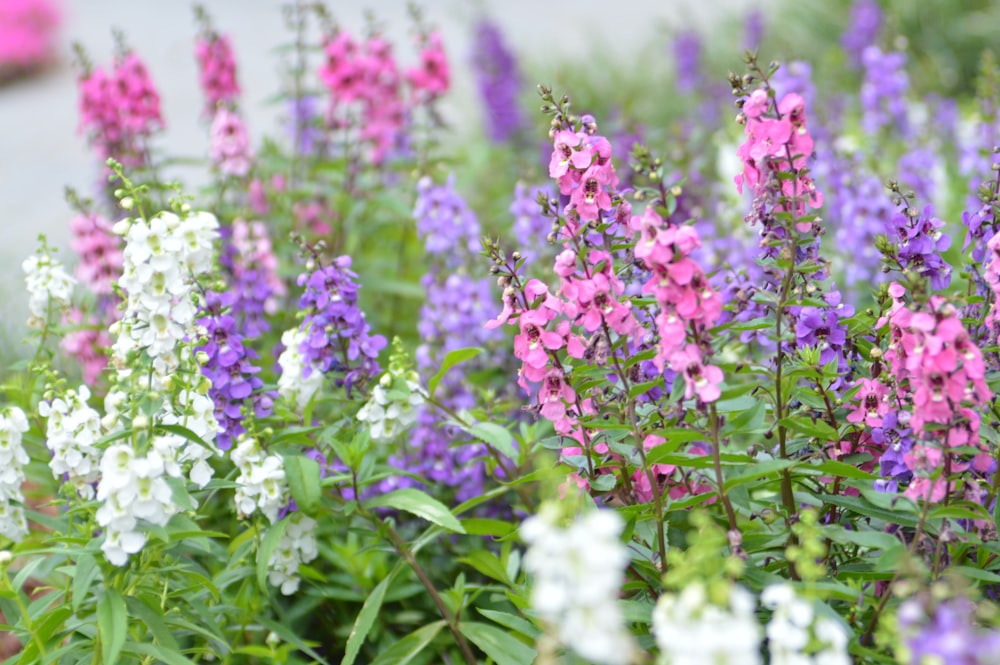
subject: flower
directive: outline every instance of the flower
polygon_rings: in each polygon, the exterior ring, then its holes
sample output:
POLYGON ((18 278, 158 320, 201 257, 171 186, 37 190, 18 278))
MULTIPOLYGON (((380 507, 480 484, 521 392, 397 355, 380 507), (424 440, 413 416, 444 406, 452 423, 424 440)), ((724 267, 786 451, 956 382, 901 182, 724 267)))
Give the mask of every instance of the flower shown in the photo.
POLYGON ((602 665, 625 665, 630 662, 634 647, 621 610, 616 601, 629 557, 619 538, 624 525, 618 514, 610 510, 597 510, 578 517, 566 529, 557 525, 558 509, 550 503, 522 524, 520 532, 528 547, 524 560, 524 568, 535 576, 530 603, 540 617, 552 626, 560 642, 588 661, 602 665))
POLYGON ((51 320, 50 315, 68 307, 73 285, 77 282, 64 269, 61 262, 51 256, 51 252, 43 242, 38 254, 30 256, 22 262, 22 268, 25 274, 25 283, 29 298, 28 304, 30 315, 28 322, 29 327, 40 329, 45 327, 51 320))
POLYGON ((223 175, 237 177, 244 177, 249 173, 252 163, 252 155, 249 145, 249 136, 245 125, 241 117, 234 112, 220 106, 215 113, 210 132, 211 139, 210 148, 210 156, 212 161, 223 175))
POLYGON ((230 40, 227 35, 220 35, 213 32, 209 32, 200 36, 196 42, 195 53, 199 68, 199 81, 206 99, 206 114, 211 115, 223 104, 233 104, 241 92, 236 76, 236 63, 230 40))
POLYGON ((697 581, 687 584, 679 594, 662 594, 653 611, 653 633, 660 651, 660 665, 697 665, 705 662, 714 665, 761 665, 760 654, 761 630, 755 615, 756 603, 754 598, 743 586, 730 585, 726 602, 722 605, 711 603, 704 582, 697 581))
POLYGON ((18 542, 28 533, 27 525, 23 508, 24 497, 21 487, 26 478, 24 468, 29 462, 29 458, 22 444, 22 434, 30 429, 27 417, 19 407, 9 407, 0 412, 0 536, 18 542))

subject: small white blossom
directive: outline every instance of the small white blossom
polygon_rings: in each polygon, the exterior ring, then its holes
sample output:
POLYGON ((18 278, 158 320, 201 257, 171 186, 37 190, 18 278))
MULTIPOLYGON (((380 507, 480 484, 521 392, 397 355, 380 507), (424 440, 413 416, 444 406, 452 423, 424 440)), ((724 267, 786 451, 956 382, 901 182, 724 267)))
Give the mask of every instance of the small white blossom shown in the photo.
POLYGON ((25 480, 24 466, 30 461, 22 445, 22 434, 30 428, 23 410, 11 406, 6 412, 0 412, 0 535, 16 542, 20 541, 27 533, 27 525, 22 504, 24 500, 22 486, 25 480))
POLYGON ((619 538, 623 525, 620 515, 610 510, 594 511, 579 517, 565 530, 557 525, 558 509, 549 505, 521 525, 521 536, 529 545, 524 558, 524 568, 535 576, 531 599, 532 606, 544 620, 553 627, 560 642, 589 661, 601 665, 626 665, 632 659, 633 643, 617 600, 629 557, 619 538))
POLYGON ((146 534, 139 530, 139 519, 163 527, 179 509, 173 501, 173 492, 166 480, 166 467, 163 459, 154 447, 145 457, 138 457, 128 444, 113 444, 105 450, 100 463, 101 478, 97 491, 97 499, 103 502, 96 514, 97 522, 105 529, 105 541, 101 546, 108 561, 115 565, 122 566, 127 562, 128 556, 141 550, 146 541, 146 534))
POLYGON ((100 453, 95 444, 102 436, 100 414, 88 405, 90 392, 86 385, 81 385, 77 391, 69 390, 62 396, 39 405, 39 414, 47 418, 46 435, 46 445, 52 454, 49 465, 54 477, 59 480, 64 480, 75 487, 79 496, 88 500, 94 498, 94 485, 98 480, 98 462, 100 453))
POLYGON ((318 554, 315 532, 317 524, 315 520, 296 511, 290 515, 283 535, 269 562, 269 580, 272 585, 279 587, 282 594, 287 595, 293 594, 299 589, 300 579, 298 573, 299 565, 314 560, 318 554))
POLYGON ((318 371, 312 371, 308 377, 304 377, 305 361, 300 349, 307 335, 297 327, 284 332, 281 341, 285 348, 278 358, 278 363, 281 368, 281 374, 278 379, 277 388, 279 395, 294 404, 299 411, 303 410, 322 385, 324 375, 318 371))
POLYGON ((829 617, 817 616, 812 602, 797 596, 793 588, 785 583, 765 588, 761 595, 761 603, 774 611, 766 629, 771 665, 849 665, 851 661, 847 650, 849 637, 845 628, 838 622, 829 617), (821 645, 818 649, 807 649, 813 639, 821 645))
POLYGON ((758 665, 762 662, 759 654, 761 630, 755 616, 756 603, 752 594, 742 587, 734 585, 730 588, 727 606, 721 607, 710 602, 705 585, 700 580, 689 584, 678 594, 665 594, 661 596, 653 612, 653 632, 660 650, 659 665, 700 665, 707 662, 713 665, 758 665))
POLYGON ((64 269, 61 263, 50 255, 44 246, 41 254, 30 256, 22 262, 22 268, 25 274, 25 282, 29 297, 29 308, 30 316, 28 326, 34 328, 42 328, 48 319, 50 306, 64 308, 68 306, 73 286, 76 282, 64 269))
POLYGON ((417 381, 394 376, 387 372, 373 389, 371 397, 359 411, 357 415, 358 420, 367 423, 370 428, 371 438, 376 441, 390 441, 394 439, 416 421, 419 407, 425 402, 424 392, 417 381))
POLYGON ((243 436, 231 453, 231 457, 240 474, 236 480, 238 486, 235 493, 235 499, 239 517, 248 517, 258 510, 273 524, 278 521, 278 513, 288 504, 290 496, 282 459, 275 455, 266 455, 257 441, 248 436, 243 436))

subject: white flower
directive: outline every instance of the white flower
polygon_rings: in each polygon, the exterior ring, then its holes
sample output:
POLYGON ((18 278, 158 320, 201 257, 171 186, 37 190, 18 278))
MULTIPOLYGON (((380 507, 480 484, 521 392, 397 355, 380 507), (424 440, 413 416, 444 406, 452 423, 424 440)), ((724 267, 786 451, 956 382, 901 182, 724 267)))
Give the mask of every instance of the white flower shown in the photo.
POLYGON ((417 420, 418 407, 425 402, 424 392, 417 381, 387 372, 381 378, 379 384, 374 387, 371 397, 357 414, 357 419, 369 425, 371 438, 376 441, 391 441, 417 420))
POLYGON ((314 560, 318 554, 315 532, 317 524, 315 520, 296 511, 289 516, 285 531, 269 562, 269 580, 271 584, 280 588, 282 594, 291 595, 297 591, 300 583, 298 572, 299 565, 314 560))
POLYGON ((47 248, 43 247, 40 255, 33 255, 22 261, 22 268, 25 274, 25 282, 29 297, 29 310, 31 315, 28 322, 29 327, 41 329, 49 318, 50 305, 61 308, 68 306, 73 286, 76 282, 64 269, 61 263, 49 254, 47 248))
POLYGON ((231 458, 240 472, 236 482, 238 486, 235 493, 235 499, 239 517, 248 517, 259 510, 272 524, 278 521, 278 513, 288 504, 290 495, 281 458, 275 455, 265 455, 257 441, 248 436, 243 436, 231 453, 231 458))
POLYGON ((774 611, 767 627, 768 648, 772 665, 848 665, 851 661, 847 650, 849 638, 847 631, 839 622, 827 617, 817 617, 813 603, 797 596, 791 585, 781 584, 765 588, 761 595, 761 603, 774 611), (821 648, 811 653, 805 652, 811 637, 822 644, 821 648))
POLYGON ((18 543, 27 533, 27 525, 22 505, 24 498, 21 487, 25 479, 24 466, 30 461, 22 445, 22 434, 30 428, 23 410, 16 407, 10 407, 4 412, 0 412, 0 535, 18 543))
POLYGON ((717 665, 759 665, 761 661, 759 653, 762 632, 755 618, 755 598, 744 588, 734 585, 730 588, 727 606, 720 607, 709 602, 706 588, 701 581, 689 583, 679 594, 665 594, 661 596, 653 612, 653 632, 661 652, 659 662, 663 665, 696 665, 702 663, 717 665))
POLYGON ((88 405, 90 392, 86 385, 82 385, 75 391, 70 389, 62 396, 39 405, 39 414, 48 418, 46 429, 46 445, 52 454, 49 465, 54 477, 67 482, 75 487, 79 496, 85 499, 94 499, 94 485, 98 480, 98 460, 101 454, 95 445, 102 435, 100 414, 88 405))
POLYGON ((304 358, 299 349, 306 338, 306 333, 298 328, 294 328, 283 332, 281 341, 285 348, 278 358, 278 363, 281 368, 281 374, 278 379, 277 387, 279 395, 294 404, 299 411, 303 410, 322 385, 324 375, 318 371, 312 371, 308 377, 304 377, 305 363, 304 358))
POLYGON ((633 644, 617 600, 629 557, 619 538, 623 525, 618 513, 608 510, 594 511, 578 518, 565 530, 557 526, 558 510, 553 506, 544 506, 539 514, 526 520, 521 526, 521 536, 530 545, 524 557, 524 568, 536 577, 531 599, 532 606, 545 621, 552 625, 560 642, 588 660, 601 665, 624 665, 632 660, 633 644))
POLYGON ((179 509, 173 500, 172 490, 166 480, 166 467, 163 459, 155 449, 149 451, 145 457, 138 457, 133 449, 127 444, 113 444, 105 450, 100 463, 101 477, 96 497, 103 502, 96 514, 97 522, 105 529, 105 540, 101 547, 108 561, 115 565, 125 565, 129 555, 139 552, 146 542, 146 535, 138 529, 139 519, 163 527, 179 509))

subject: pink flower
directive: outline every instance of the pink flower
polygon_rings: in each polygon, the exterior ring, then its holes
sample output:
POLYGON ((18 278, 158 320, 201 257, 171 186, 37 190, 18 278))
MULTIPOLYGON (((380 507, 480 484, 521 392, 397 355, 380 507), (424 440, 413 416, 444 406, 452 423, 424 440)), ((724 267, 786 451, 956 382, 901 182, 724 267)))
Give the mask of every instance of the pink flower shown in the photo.
POLYGON ((428 40, 421 52, 421 68, 410 70, 408 78, 413 89, 422 93, 429 99, 433 99, 442 95, 449 89, 450 79, 450 68, 443 49, 441 35, 435 31, 428 36, 428 40))
POLYGON ((856 423, 863 422, 870 427, 881 427, 884 415, 889 411, 889 387, 876 380, 860 378, 854 384, 862 386, 856 397, 858 405, 847 417, 848 422, 856 423))
POLYGON ((717 400, 721 394, 720 385, 723 379, 723 374, 718 367, 703 364, 703 358, 700 350, 695 344, 687 344, 684 348, 673 353, 670 359, 670 368, 683 376, 686 382, 685 393, 685 399, 690 399, 695 393, 702 402, 711 402, 717 400))
POLYGON ((212 115, 220 104, 233 104, 240 94, 240 88, 236 78, 236 62, 228 36, 211 33, 202 36, 197 40, 195 52, 199 67, 199 80, 206 99, 206 114, 212 115))
POLYGON ((549 175, 553 178, 562 178, 569 170, 571 166, 580 171, 587 169, 591 164, 593 157, 592 153, 588 150, 581 149, 584 137, 580 134, 566 130, 559 130, 554 137, 554 148, 549 165, 549 175))
POLYGON ((210 150, 210 156, 213 162, 223 175, 238 177, 244 177, 249 173, 252 161, 248 132, 240 116, 224 107, 217 108, 210 132, 211 137, 210 150))

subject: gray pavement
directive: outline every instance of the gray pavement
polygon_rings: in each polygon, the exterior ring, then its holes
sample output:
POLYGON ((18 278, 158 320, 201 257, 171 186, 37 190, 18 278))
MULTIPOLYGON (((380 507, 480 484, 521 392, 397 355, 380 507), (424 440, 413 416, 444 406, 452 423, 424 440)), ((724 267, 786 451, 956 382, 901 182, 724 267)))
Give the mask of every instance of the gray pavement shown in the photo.
MULTIPOLYGON (((162 0, 65 0, 59 62, 39 77, 0 88, 0 218, 4 235, 0 248, 0 331, 18 334, 25 310, 20 261, 34 250, 37 234, 46 233, 66 261, 73 261, 67 246, 69 210, 62 196, 66 185, 90 194, 99 172, 92 154, 77 131, 77 95, 70 43, 79 40, 97 64, 110 62, 113 45, 111 27, 120 28, 148 66, 161 95, 167 130, 156 142, 172 155, 203 156, 207 150, 207 129, 200 115, 202 103, 193 51, 196 28, 190 3, 162 0)), ((605 57, 627 62, 670 27, 691 25, 706 33, 721 20, 741 16, 749 7, 773 4, 770 0, 712 0, 696 3, 667 0, 557 0, 422 0, 426 20, 440 28, 453 66, 454 89, 443 112, 460 134, 479 122, 477 114, 461 113, 462 109, 478 108, 468 65, 471 24, 484 11, 500 24, 515 51, 538 62, 605 57)), ((289 39, 278 0, 207 0, 203 3, 220 31, 231 34, 243 93, 243 108, 253 137, 276 133, 281 109, 265 103, 279 88, 282 58, 273 51, 289 39)), ((327 2, 339 24, 359 35, 363 30, 368 9, 381 20, 402 64, 414 61, 415 53, 409 47, 410 27, 405 0, 370 0, 366 2, 327 2)))

